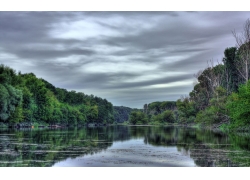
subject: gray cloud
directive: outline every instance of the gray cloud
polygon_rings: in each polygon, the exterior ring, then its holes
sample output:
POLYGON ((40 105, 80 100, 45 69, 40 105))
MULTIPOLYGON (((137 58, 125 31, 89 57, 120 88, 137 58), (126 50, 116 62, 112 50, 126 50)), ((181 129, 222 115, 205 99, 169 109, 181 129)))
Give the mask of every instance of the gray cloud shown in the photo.
POLYGON ((168 100, 169 101, 174 101, 180 98, 180 94, 183 95, 188 95, 192 88, 190 85, 180 85, 173 87, 149 89, 134 89, 119 91, 120 92, 114 91, 109 92, 113 95, 109 95, 104 94, 105 98, 109 99, 113 102, 114 102, 118 105, 122 105, 132 107, 142 108, 144 104, 147 104, 151 102, 158 101, 168 100))
POLYGON ((67 57, 71 55, 82 55, 89 56, 94 54, 95 53, 93 50, 83 49, 72 49, 60 50, 50 49, 46 50, 28 49, 17 49, 15 52, 16 55, 20 58, 40 59, 46 60, 47 59, 65 57, 67 57))
POLYGON ((180 81, 184 81, 190 79, 192 79, 192 75, 190 74, 185 74, 183 75, 179 75, 173 76, 167 77, 169 76, 161 77, 156 79, 144 81, 138 82, 122 83, 116 83, 116 84, 111 86, 111 88, 119 89, 122 88, 132 88, 148 86, 162 84, 168 84, 174 82, 180 81))
POLYGON ((83 13, 87 16, 102 17, 115 17, 119 16, 124 17, 136 18, 140 18, 144 19, 145 17, 147 18, 151 18, 157 16, 165 16, 174 17, 179 16, 178 12, 172 11, 150 11, 152 12, 144 11, 137 12, 135 11, 113 11, 109 12, 103 11, 91 11, 93 12, 88 11, 90 12, 85 12, 83 13))
POLYGON ((0 62, 24 73, 31 72, 59 87, 73 90, 82 91, 87 94, 93 94, 108 99, 115 105, 123 105, 140 108, 144 104, 154 101, 175 100, 182 95, 187 95, 192 89, 192 85, 185 83, 194 80, 193 74, 207 67, 207 60, 221 61, 224 49, 235 45, 235 41, 230 31, 235 29, 238 33, 242 28, 244 23, 250 16, 250 12, 0 12, 0 62), (183 82, 183 85, 177 84, 170 86, 174 82, 183 82))

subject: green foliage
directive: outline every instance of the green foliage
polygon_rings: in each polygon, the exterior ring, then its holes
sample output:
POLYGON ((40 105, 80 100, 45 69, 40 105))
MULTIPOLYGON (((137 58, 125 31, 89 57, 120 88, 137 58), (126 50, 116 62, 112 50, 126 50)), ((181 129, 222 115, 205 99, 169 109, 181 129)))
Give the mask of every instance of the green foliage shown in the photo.
POLYGON ((170 110, 171 109, 175 109, 176 105, 176 102, 174 101, 163 101, 162 103, 161 101, 160 108, 162 109, 166 109, 170 110))
MULTIPOLYGON (((193 122, 210 126, 214 124, 219 124, 228 123, 230 118, 235 119, 232 121, 238 121, 240 117, 244 119, 248 114, 247 112, 240 107, 237 112, 232 112, 237 103, 235 101, 238 97, 237 91, 239 86, 245 81, 239 74, 239 68, 238 66, 242 60, 238 54, 238 49, 234 47, 230 48, 226 48, 224 52, 223 64, 219 64, 213 67, 213 62, 211 62, 211 66, 202 71, 198 72, 196 76, 198 83, 195 85, 193 90, 189 93, 189 97, 182 100, 177 100, 177 114, 178 122, 182 123, 186 123, 193 122), (228 110, 231 109, 230 117, 228 110), (228 107, 226 105, 228 100, 228 107), (230 98, 227 97, 231 94, 230 98)), ((248 121, 245 118, 244 122, 248 121)), ((239 102, 239 105, 243 102, 239 102)), ((244 103, 240 105, 243 106, 244 103)))
POLYGON ((229 110, 229 114, 231 118, 231 127, 238 127, 243 126, 250 125, 250 85, 250 81, 249 81, 245 84, 240 86, 238 90, 240 92, 236 93, 232 93, 229 98, 227 105, 227 107, 229 110))
POLYGON ((228 124, 223 124, 218 128, 223 132, 228 132, 229 131, 229 127, 228 124))
POLYGON ((214 107, 211 107, 207 108, 205 110, 201 111, 198 112, 195 120, 196 123, 202 123, 206 125, 210 125, 214 123, 216 118, 216 111, 214 107))
POLYGON ((174 111, 168 110, 164 111, 163 113, 153 116, 152 115, 151 121, 150 119, 151 124, 161 124, 170 123, 174 123, 175 121, 174 115, 173 112, 174 111))
MULTIPOLYGON (((174 114, 179 123, 199 123, 211 126, 211 125, 215 124, 219 125, 228 124, 230 119, 230 128, 249 127, 250 123, 250 84, 249 79, 250 75, 249 56, 249 50, 250 44, 249 39, 244 39, 244 42, 240 43, 238 48, 234 47, 226 48, 224 52, 223 64, 214 65, 213 61, 210 61, 211 66, 199 72, 195 75, 198 81, 193 90, 189 93, 189 97, 176 101, 178 112, 174 114)), ((154 102, 148 106, 148 109, 154 109, 154 115, 160 114, 159 102, 154 102)), ((160 121, 160 116, 154 116, 155 121, 160 121)), ((240 41, 240 37, 236 35, 236 39, 240 41)))
POLYGON ((159 114, 155 115, 147 115, 146 113, 136 110, 138 111, 132 111, 130 114, 129 119, 129 123, 133 125, 143 125, 147 124, 156 125, 162 125, 170 123, 174 123, 175 121, 174 112, 171 110, 166 110, 163 112, 159 114))
POLYGON ((176 107, 176 102, 174 101, 165 101, 161 102, 153 102, 149 104, 148 103, 148 107, 147 114, 152 115, 156 115, 162 113, 166 110, 174 110, 176 107))
POLYGON ((105 99, 100 98, 92 95, 85 95, 84 93, 73 91, 68 91, 64 89, 54 87, 54 86, 45 80, 37 78, 33 73, 24 74, 18 73, 6 66, 0 64, 0 122, 11 123, 13 124, 22 122, 35 124, 57 124, 74 125, 89 123, 107 123, 112 124, 114 121, 113 105, 105 99))
POLYGON ((195 105, 193 101, 189 101, 191 100, 187 98, 185 98, 182 100, 180 99, 176 102, 178 110, 178 122, 181 123, 190 123, 194 122, 194 118, 196 114, 195 105))
POLYGON ((5 121, 9 118, 11 114, 15 112, 15 109, 19 104, 22 100, 22 93, 20 90, 16 89, 10 85, 6 84, 0 84, 0 120, 5 121))
POLYGON ((227 96, 226 95, 226 91, 225 89, 221 87, 217 87, 214 94, 212 99, 209 101, 209 105, 204 109, 206 110, 199 111, 196 117, 195 122, 207 125, 211 125, 215 123, 224 122, 222 121, 227 121, 228 117, 227 115, 228 113, 226 107, 227 96))
POLYGON ((169 110, 167 110, 163 112, 162 115, 162 122, 173 123, 174 123, 174 119, 175 121, 174 117, 173 112, 169 110))
POLYGON ((24 118, 23 113, 22 105, 20 103, 15 109, 15 110, 11 115, 9 119, 9 121, 11 124, 14 123, 18 123, 22 122, 24 118))
POLYGON ((148 123, 148 119, 147 117, 143 112, 139 111, 134 111, 132 112, 131 113, 129 118, 129 122, 134 125, 146 124, 148 123))
POLYGON ((11 84, 12 82, 13 81, 14 81, 16 74, 16 72, 12 69, 8 67, 3 65, 2 63, 0 66, 0 84, 11 84))

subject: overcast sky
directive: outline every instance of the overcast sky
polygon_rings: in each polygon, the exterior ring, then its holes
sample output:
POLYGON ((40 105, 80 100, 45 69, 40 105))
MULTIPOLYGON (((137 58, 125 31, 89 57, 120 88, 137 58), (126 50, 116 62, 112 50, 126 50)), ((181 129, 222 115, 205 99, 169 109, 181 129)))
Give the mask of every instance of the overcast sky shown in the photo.
POLYGON ((121 105, 136 108, 142 108, 145 103, 157 101, 177 100, 182 95, 188 95, 192 89, 195 79, 193 75, 199 71, 206 68, 208 60, 221 61, 225 48, 235 46, 235 40, 231 32, 232 30, 241 31, 245 22, 250 16, 250 12, 0 12, 0 64, 7 65, 14 69, 23 73, 33 72, 39 77, 48 81, 57 87, 93 95, 105 98, 117 106, 121 105))

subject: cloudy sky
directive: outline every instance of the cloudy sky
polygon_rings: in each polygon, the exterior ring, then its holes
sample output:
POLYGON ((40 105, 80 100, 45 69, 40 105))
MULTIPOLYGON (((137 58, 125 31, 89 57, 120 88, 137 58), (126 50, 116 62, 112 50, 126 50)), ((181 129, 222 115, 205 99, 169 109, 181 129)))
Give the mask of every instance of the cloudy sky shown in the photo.
POLYGON ((235 40, 231 32, 234 28, 238 33, 242 30, 244 22, 250 17, 250 12, 166 12, 0 12, 0 64, 7 65, 23 73, 33 72, 39 77, 48 81, 58 87, 94 95, 104 98, 118 106, 122 105, 135 108, 142 108, 143 104, 155 101, 177 100, 182 95, 187 95, 192 90, 195 79, 193 75, 199 71, 206 68, 208 60, 222 61, 224 49, 235 45, 235 40))

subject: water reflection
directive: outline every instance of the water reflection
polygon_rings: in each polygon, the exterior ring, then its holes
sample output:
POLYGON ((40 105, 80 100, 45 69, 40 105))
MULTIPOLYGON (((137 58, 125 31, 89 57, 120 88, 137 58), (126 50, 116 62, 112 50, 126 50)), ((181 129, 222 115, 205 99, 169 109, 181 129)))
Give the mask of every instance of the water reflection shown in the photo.
POLYGON ((129 126, 111 126, 109 127, 86 128, 76 129, 44 129, 36 130, 32 129, 12 130, 0 130, 0 166, 26 166, 30 167, 34 166, 38 167, 51 166, 147 166, 235 166, 250 166, 250 147, 249 143, 250 135, 217 133, 207 130, 178 127, 129 126))

